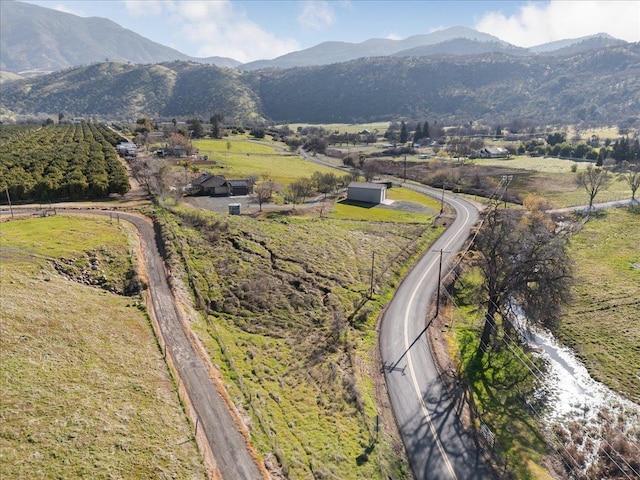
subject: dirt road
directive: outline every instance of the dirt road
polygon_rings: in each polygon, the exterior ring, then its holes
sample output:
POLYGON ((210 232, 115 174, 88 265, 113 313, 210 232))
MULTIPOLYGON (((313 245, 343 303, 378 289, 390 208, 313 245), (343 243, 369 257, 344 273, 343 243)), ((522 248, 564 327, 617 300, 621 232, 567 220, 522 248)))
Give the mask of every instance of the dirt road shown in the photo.
POLYGON ((204 433, 208 445, 215 460, 215 465, 207 465, 217 477, 225 479, 246 479, 255 480, 264 478, 265 472, 261 472, 254 457, 255 453, 250 452, 246 440, 228 409, 215 384, 208 359, 204 358, 188 325, 183 324, 182 316, 176 307, 174 297, 168 284, 163 259, 159 251, 153 226, 149 219, 134 215, 119 213, 120 217, 132 223, 137 229, 140 235, 154 316, 164 341, 168 362, 172 362, 177 372, 179 387, 184 386, 188 403, 192 410, 194 427, 204 433))
MULTIPOLYGON (((192 422, 197 442, 203 453, 205 463, 210 478, 228 480, 256 480, 270 477, 248 440, 241 432, 238 419, 230 412, 229 406, 217 388, 213 368, 198 340, 194 336, 176 302, 167 280, 164 261, 161 255, 153 225, 149 218, 133 214, 109 210, 59 209, 58 214, 90 214, 107 215, 128 221, 135 226, 139 234, 143 265, 149 285, 147 292, 148 309, 159 343, 165 354, 167 363, 175 377, 181 399, 192 422)), ((9 213, 4 208, 2 214, 9 213)), ((31 213, 35 210, 25 210, 31 213)))

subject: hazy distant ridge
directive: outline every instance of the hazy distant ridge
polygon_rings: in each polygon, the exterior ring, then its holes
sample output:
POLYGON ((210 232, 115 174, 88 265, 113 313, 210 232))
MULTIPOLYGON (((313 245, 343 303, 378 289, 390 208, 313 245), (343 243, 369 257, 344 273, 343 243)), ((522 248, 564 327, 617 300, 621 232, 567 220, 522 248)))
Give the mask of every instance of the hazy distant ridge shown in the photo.
MULTIPOLYGON (((465 27, 457 26, 427 34, 415 35, 402 40, 374 38, 358 43, 331 41, 269 60, 260 60, 244 64, 227 57, 194 58, 176 50, 149 40, 106 19, 94 17, 86 18, 34 5, 8 0, 1 0, 0 5, 0 45, 2 53, 0 67, 3 71, 29 75, 110 60, 144 64, 181 60, 212 64, 223 67, 235 67, 247 71, 270 68, 288 68, 334 64, 369 57, 392 56, 468 55, 492 53, 506 53, 514 55, 568 55, 627 43, 604 34, 576 39, 554 42, 529 49, 520 48, 503 41, 494 36, 465 27)), ((13 78, 6 75, 2 78, 13 78)))
MULTIPOLYGON (((0 1, 0 48, 2 52, 0 68, 16 73, 27 72, 44 72, 55 71, 71 67, 109 60, 146 64, 177 60, 194 60, 194 58, 169 47, 153 42, 107 19, 95 17, 86 18, 26 3, 4 0, 0 1)), ((197 60, 205 63, 216 63, 222 66, 235 66, 241 63, 234 60, 216 57, 197 60)))

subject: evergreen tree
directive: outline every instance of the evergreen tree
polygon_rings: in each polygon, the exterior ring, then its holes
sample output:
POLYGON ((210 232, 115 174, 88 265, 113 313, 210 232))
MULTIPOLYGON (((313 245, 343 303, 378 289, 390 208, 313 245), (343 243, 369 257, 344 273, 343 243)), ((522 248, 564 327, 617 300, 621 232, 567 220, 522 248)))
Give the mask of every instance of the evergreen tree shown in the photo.
POLYGON ((407 141, 408 137, 408 132, 407 127, 404 121, 402 121, 401 124, 400 139, 400 143, 404 145, 407 141))
POLYGON ((219 113, 215 113, 210 119, 211 127, 211 138, 218 139, 222 137, 222 120, 223 116, 219 113))
POLYGON ((415 128, 415 132, 413 138, 413 143, 414 143, 423 138, 422 129, 420 122, 418 122, 415 128))
POLYGON ((429 124, 428 121, 425 121, 422 130, 422 137, 420 138, 429 138, 431 137, 429 128, 429 124))

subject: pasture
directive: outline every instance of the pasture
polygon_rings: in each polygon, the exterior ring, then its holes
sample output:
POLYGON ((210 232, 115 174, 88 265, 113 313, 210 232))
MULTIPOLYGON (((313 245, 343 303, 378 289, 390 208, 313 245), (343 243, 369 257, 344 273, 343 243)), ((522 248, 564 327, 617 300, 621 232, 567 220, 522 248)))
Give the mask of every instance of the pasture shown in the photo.
POLYGON ((0 428, 0 478, 175 478, 204 479, 206 475, 189 426, 139 297, 126 297, 76 281, 57 271, 53 262, 73 269, 89 270, 118 284, 131 266, 131 252, 135 249, 134 235, 127 225, 87 216, 70 218, 59 216, 8 221, 0 223, 0 289, 2 296, 0 303, 0 367, 3 376, 2 421, 0 428))
POLYGON ((297 154, 289 152, 285 144, 269 144, 249 140, 244 137, 231 137, 219 140, 195 140, 193 143, 201 155, 207 155, 209 160, 201 161, 196 164, 201 170, 205 170, 214 174, 224 175, 228 179, 242 179, 254 174, 260 179, 267 177, 282 184, 288 184, 301 177, 310 177, 315 171, 326 172, 335 172, 334 169, 306 161, 297 154), (228 149, 227 141, 231 145, 228 149))

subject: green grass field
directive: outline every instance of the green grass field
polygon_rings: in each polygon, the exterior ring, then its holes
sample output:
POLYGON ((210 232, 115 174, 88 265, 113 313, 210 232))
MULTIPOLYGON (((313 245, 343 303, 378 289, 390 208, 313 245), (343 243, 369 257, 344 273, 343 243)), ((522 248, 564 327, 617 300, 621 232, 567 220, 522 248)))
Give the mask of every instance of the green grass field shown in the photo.
MULTIPOLYGON (((515 175, 512 183, 509 188, 520 192, 520 196, 524 199, 529 193, 545 197, 558 208, 572 206, 588 204, 589 198, 585 189, 575 184, 576 173, 571 172, 571 166, 576 164, 578 172, 584 170, 590 164, 585 162, 575 162, 553 158, 519 156, 508 159, 473 159, 472 164, 490 167, 501 167, 522 170, 522 174, 515 175)), ((597 203, 622 200, 631 198, 631 191, 626 183, 618 180, 616 176, 612 174, 610 180, 598 194, 593 202, 597 203)))
POLYGON ((514 168, 547 173, 569 173, 573 164, 577 165, 578 171, 586 169, 591 163, 585 162, 576 162, 550 157, 513 156, 508 159, 474 159, 469 162, 477 165, 488 166, 499 166, 507 168, 514 168))
POLYGON ((573 348, 586 365, 592 376, 635 401, 640 403, 640 356, 639 352, 640 330, 639 316, 640 304, 640 212, 636 207, 634 212, 626 208, 609 210, 591 217, 580 232, 572 237, 571 250, 576 270, 573 302, 562 321, 558 336, 573 348))
POLYGON ((129 266, 134 236, 127 226, 92 217, 57 216, 0 223, 0 318, 0 368, 2 372, 0 439, 0 478, 174 478, 204 479, 206 475, 189 426, 139 298, 122 296, 64 278, 52 266, 52 261, 65 259, 81 268, 87 252, 100 261, 99 268, 107 277, 120 278, 129 266))
POLYGON ((440 205, 438 201, 432 198, 409 189, 401 187, 394 187, 387 190, 387 198, 396 202, 406 204, 411 204, 420 207, 417 212, 399 210, 390 208, 383 205, 369 206, 365 205, 360 206, 341 202, 336 202, 332 211, 328 216, 329 218, 368 221, 394 222, 401 223, 428 223, 432 221, 434 214, 438 213, 440 209, 440 205))
POLYGON ((248 140, 245 136, 216 140, 197 140, 193 142, 201 155, 208 155, 209 161, 197 163, 199 167, 212 173, 223 175, 229 179, 241 179, 246 178, 250 175, 257 175, 260 179, 265 175, 278 182, 284 184, 290 183, 300 177, 310 177, 315 171, 326 172, 335 172, 335 170, 305 160, 296 154, 278 148, 287 147, 282 144, 267 145, 248 140), (227 151, 227 142, 232 146, 227 151))

